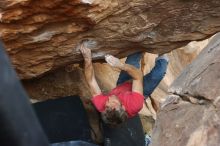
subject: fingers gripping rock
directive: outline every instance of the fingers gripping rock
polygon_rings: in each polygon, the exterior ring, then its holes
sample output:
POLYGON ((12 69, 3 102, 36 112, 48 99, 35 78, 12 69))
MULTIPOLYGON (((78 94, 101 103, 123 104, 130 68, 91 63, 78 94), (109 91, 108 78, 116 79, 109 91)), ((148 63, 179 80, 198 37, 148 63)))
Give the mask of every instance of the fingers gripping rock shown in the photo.
POLYGON ((123 65, 118 58, 115 57, 111 55, 106 55, 105 58, 106 62, 112 66, 115 67, 119 67, 123 66, 123 65))
POLYGON ((93 40, 92 40, 87 39, 82 41, 76 46, 76 50, 81 50, 81 47, 84 46, 86 48, 92 49, 96 47, 97 47, 97 42, 93 40))
POLYGON ((85 43, 81 43, 79 47, 80 52, 81 52, 83 57, 85 61, 90 62, 91 62, 91 59, 92 57, 90 48, 87 47, 83 44, 85 43))
POLYGON ((86 40, 82 41, 82 44, 87 48, 95 48, 97 46, 97 42, 93 40, 86 40))

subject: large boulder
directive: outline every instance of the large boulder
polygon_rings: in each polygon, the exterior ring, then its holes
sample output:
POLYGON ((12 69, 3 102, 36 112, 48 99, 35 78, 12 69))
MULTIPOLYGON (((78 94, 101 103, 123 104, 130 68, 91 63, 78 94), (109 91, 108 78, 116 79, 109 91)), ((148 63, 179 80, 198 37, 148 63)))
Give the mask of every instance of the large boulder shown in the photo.
POLYGON ((216 99, 220 94, 220 33, 218 33, 209 43, 206 47, 199 55, 195 61, 191 64, 185 68, 181 75, 179 76, 171 86, 169 90, 173 93, 183 96, 191 96, 196 98, 210 100, 212 101, 216 99))
MULTIPOLYGON (((215 146, 219 146, 220 140, 220 78, 219 74, 220 70, 220 33, 218 33, 212 39, 206 47, 190 65, 186 67, 182 73, 174 82, 171 86, 169 91, 174 94, 175 94, 177 99, 179 95, 179 103, 175 104, 171 102, 162 108, 158 115, 158 119, 156 121, 156 125, 153 134, 153 142, 152 146, 215 146)), ((169 99, 175 96, 169 96, 168 100, 169 99)))
POLYGON ((193 40, 200 40, 206 38, 220 30, 220 1, 218 0, 163 0, 122 0, 118 1, 114 0, 57 0, 53 1, 49 0, 2 0, 0 3, 0 35, 4 42, 13 64, 14 64, 21 79, 28 79, 40 76, 40 75, 71 63, 82 61, 82 57, 77 49, 77 45, 84 39, 89 39, 93 42, 91 47, 94 59, 99 59, 108 53, 122 57, 133 52, 141 50, 154 53, 165 52, 178 48, 193 40))

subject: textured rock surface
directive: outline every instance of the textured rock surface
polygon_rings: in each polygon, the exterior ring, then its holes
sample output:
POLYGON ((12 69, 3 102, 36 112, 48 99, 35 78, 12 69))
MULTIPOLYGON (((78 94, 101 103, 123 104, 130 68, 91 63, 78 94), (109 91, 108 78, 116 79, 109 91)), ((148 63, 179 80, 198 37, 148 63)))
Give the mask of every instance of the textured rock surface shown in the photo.
POLYGON ((186 68, 185 68, 183 72, 170 87, 170 92, 175 93, 182 96, 192 96, 200 99, 202 98, 210 100, 215 100, 220 94, 220 33, 218 33, 209 43, 206 47, 199 55, 195 61, 186 68))
POLYGON ((84 39, 90 39, 95 41, 93 48, 93 58, 97 59, 102 58, 104 54, 109 53, 122 57, 135 51, 142 50, 155 53, 162 52, 166 52, 184 45, 190 41, 203 39, 211 35, 220 30, 220 1, 218 0, 163 0, 69 0, 40 0, 36 1, 32 0, 2 0, 0 3, 0 35, 4 42, 6 47, 19 74, 22 79, 26 79, 33 78, 62 66, 75 62, 81 61, 82 57, 76 47, 79 42, 84 39))
POLYGON ((197 57, 193 62, 193 63, 186 67, 182 73, 174 82, 171 86, 170 91, 174 94, 178 94, 181 98, 179 103, 175 104, 170 104, 164 107, 160 112, 156 121, 156 125, 153 134, 153 142, 152 146, 214 146, 218 146, 220 142, 220 78, 219 74, 220 70, 220 34, 215 35, 207 46, 197 57))
POLYGON ((219 146, 220 140, 220 110, 211 105, 203 105, 193 104, 186 102, 181 101, 179 104, 175 105, 176 104, 169 105, 165 108, 158 114, 158 118, 156 122, 153 134, 152 141, 153 141, 152 146, 219 146))
MULTIPOLYGON (((25 87, 33 101, 33 99, 43 100, 55 98, 62 97, 70 95, 80 95, 87 110, 90 118, 90 122, 97 135, 96 140, 98 142, 102 141, 102 136, 99 131, 98 124, 98 118, 90 101, 91 96, 88 90, 87 85, 84 78, 83 71, 79 65, 71 65, 60 69, 46 75, 40 78, 27 81, 23 81, 25 87)), ((175 50, 168 54, 170 61, 167 73, 164 79, 156 90, 152 94, 153 99, 159 102, 167 95, 167 88, 176 77, 181 72, 183 68, 193 60, 205 45, 207 44, 208 40, 200 42, 193 42, 185 47, 175 50)), ((119 71, 112 68, 108 65, 104 63, 95 63, 94 66, 96 76, 99 83, 103 91, 107 91, 115 87, 116 81, 119 75, 119 71)), ((156 116, 145 105, 143 109, 140 113, 145 132, 151 133, 154 123, 152 116, 156 116)), ((146 53, 144 59, 144 65, 143 69, 145 73, 149 72, 153 66, 156 55, 152 54, 146 53)))
MULTIPOLYGON (((84 77, 83 68, 82 70, 83 64, 72 64, 48 74, 39 78, 30 80, 24 80, 23 82, 29 94, 33 99, 37 99, 42 100, 54 98, 71 95, 77 94, 83 97, 89 97, 90 95, 84 77)), ((209 41, 207 40, 200 42, 192 42, 185 47, 172 51, 168 55, 170 62, 168 66, 167 74, 159 86, 156 90, 152 95, 152 97, 159 101, 167 95, 167 91, 168 87, 174 80, 178 76, 185 66, 192 62, 192 61, 209 41)), ((94 63, 94 68, 96 77, 99 84, 103 91, 108 91, 116 86, 116 82, 119 74, 119 70, 114 69, 105 63, 94 63)), ((156 56, 155 54, 146 53, 143 59, 143 64, 142 68, 145 74, 146 74, 153 68, 156 56)), ((126 61, 123 58, 122 61, 126 61)))

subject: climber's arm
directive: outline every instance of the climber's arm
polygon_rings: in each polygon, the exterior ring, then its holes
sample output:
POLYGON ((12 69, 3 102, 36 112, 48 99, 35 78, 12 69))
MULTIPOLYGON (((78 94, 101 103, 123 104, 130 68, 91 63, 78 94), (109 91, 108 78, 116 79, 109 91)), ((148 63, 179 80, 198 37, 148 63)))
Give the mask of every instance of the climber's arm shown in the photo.
POLYGON ((142 72, 138 69, 131 65, 120 62, 121 61, 117 58, 111 55, 107 55, 106 54, 105 59, 110 65, 119 69, 122 70, 126 71, 133 79, 132 87, 132 91, 137 92, 141 94, 143 94, 143 76, 142 72))
POLYGON ((89 89, 93 97, 97 95, 101 94, 101 90, 96 80, 93 67, 92 62, 91 51, 88 47, 87 49, 83 44, 80 46, 80 50, 84 58, 84 71, 86 80, 89 86, 89 89))
POLYGON ((124 64, 122 68, 121 69, 127 72, 133 79, 132 87, 132 91, 140 93, 142 96, 143 92, 143 75, 141 71, 133 66, 128 64, 124 64))

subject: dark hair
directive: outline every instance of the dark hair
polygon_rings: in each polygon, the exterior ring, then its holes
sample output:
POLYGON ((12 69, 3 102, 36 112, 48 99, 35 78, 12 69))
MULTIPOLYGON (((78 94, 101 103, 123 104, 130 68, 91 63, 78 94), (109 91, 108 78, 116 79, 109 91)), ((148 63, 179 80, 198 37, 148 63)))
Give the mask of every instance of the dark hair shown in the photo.
POLYGON ((126 112, 122 107, 122 105, 120 108, 116 110, 108 107, 106 107, 105 111, 101 113, 102 120, 108 125, 112 127, 114 127, 126 121, 128 117, 127 113, 126 112))

